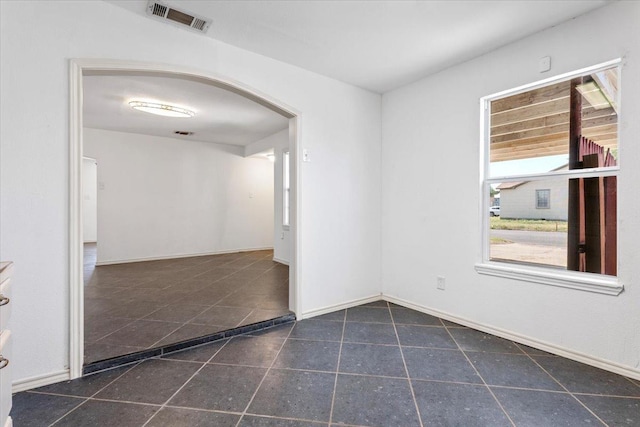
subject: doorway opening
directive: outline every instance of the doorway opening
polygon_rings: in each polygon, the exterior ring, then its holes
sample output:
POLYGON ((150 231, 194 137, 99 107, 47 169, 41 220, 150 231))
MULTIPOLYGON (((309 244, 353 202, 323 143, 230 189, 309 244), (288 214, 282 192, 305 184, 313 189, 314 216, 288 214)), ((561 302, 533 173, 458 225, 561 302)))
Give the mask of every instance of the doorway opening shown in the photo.
MULTIPOLYGON (((160 348, 233 328, 264 321, 298 309, 298 209, 296 161, 299 117, 293 110, 234 82, 212 76, 175 67, 93 60, 73 60, 71 66, 71 255, 70 376, 74 378, 81 376, 84 365, 102 361, 116 356, 160 348), (234 145, 229 126, 223 127, 225 141, 188 139, 194 134, 206 135, 207 129, 203 128, 169 137, 106 124, 97 127, 92 121, 92 97, 88 86, 92 81, 102 85, 111 77, 125 81, 127 87, 137 80, 146 81, 146 88, 161 87, 168 94, 169 82, 178 82, 178 92, 189 86, 224 94, 226 104, 232 96, 282 117, 286 128, 248 143, 234 145), (85 268, 85 255, 91 256, 91 244, 85 245, 85 210, 83 155, 89 155, 101 164, 96 184, 98 194, 95 257, 97 267, 92 270, 85 268), (273 201, 282 187, 273 183, 281 175, 282 162, 270 163, 266 155, 285 151, 291 152, 289 225, 281 223, 283 203, 273 201), (271 207, 271 228, 263 227, 256 239, 257 223, 269 202, 271 207), (290 239, 285 259, 276 253, 286 232, 290 239), (149 164, 139 160, 151 153, 149 164), (264 233, 270 234, 272 240, 265 244, 264 233)), ((150 120, 142 113, 137 113, 142 122, 150 120)))

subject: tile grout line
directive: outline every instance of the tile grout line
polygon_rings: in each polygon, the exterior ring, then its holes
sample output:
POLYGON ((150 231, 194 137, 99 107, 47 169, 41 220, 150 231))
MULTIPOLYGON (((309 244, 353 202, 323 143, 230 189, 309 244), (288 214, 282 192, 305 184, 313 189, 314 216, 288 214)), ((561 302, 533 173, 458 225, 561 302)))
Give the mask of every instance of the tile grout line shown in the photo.
POLYGON ((541 365, 530 355, 522 350, 523 349, 516 343, 516 346, 521 349, 532 362, 537 366, 551 378, 564 390, 576 401, 605 426, 609 425, 603 420, 589 408, 579 399, 570 391, 557 379, 541 365))
POLYGON ((229 339, 218 349, 214 353, 206 362, 202 363, 202 366, 187 379, 159 408, 142 426, 143 427, 147 426, 150 421, 160 412, 166 407, 171 400, 206 366, 207 366, 208 362, 212 360, 227 344, 231 340, 229 339))
POLYGON ((64 418, 91 400, 95 396, 102 391, 108 387, 140 363, 136 363, 127 369, 120 375, 115 378, 107 384, 99 389, 94 393, 90 396, 84 398, 85 400, 77 406, 73 408, 64 414, 49 425, 52 426, 59 422, 64 418))
POLYGON ((387 301, 387 307, 389 314, 391 318, 391 323, 393 327, 397 343, 401 356, 402 361, 406 376, 409 386, 413 401, 417 414, 420 427, 423 427, 424 425, 418 403, 416 397, 412 382, 412 379, 409 373, 399 336, 391 307, 387 301))
POLYGON ((347 317, 348 309, 344 309, 343 324, 342 329, 337 362, 332 396, 330 408, 328 427, 332 425, 336 392, 339 373, 340 367, 341 357, 344 340, 344 338, 347 321, 346 322, 347 317))
POLYGON ((267 369, 260 382, 255 390, 236 424, 236 427, 239 427, 242 420, 247 413, 248 410, 254 399, 271 370, 275 364, 277 359, 286 343, 290 335, 295 327, 296 322, 295 322, 284 339, 282 343, 271 363, 267 369))
POLYGON ((464 356, 468 363, 474 370, 483 383, 485 388, 486 388, 505 415, 513 427, 517 427, 515 423, 502 404, 487 383, 470 359, 466 353, 455 339, 455 338, 448 329, 446 326, 445 329, 458 348, 464 356))

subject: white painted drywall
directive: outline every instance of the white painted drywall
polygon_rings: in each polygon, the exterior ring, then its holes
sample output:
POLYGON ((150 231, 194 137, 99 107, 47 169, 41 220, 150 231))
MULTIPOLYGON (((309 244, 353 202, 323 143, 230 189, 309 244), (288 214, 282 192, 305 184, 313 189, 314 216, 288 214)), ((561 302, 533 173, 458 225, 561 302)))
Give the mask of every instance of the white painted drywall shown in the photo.
POLYGON ((1 117, 0 212, 0 257, 16 261, 13 321, 14 337, 14 382, 61 372, 68 364, 69 304, 68 214, 69 194, 69 58, 104 58, 174 64, 228 77, 295 108, 301 112, 300 126, 301 146, 311 152, 311 163, 300 164, 301 202, 299 232, 303 237, 300 258, 301 313, 377 294, 380 290, 380 95, 150 19, 105 2, 0 2, 1 117))
POLYGON ((85 128, 83 136, 84 153, 99 161, 98 242, 97 262, 101 264, 257 249, 271 248, 273 237, 273 165, 265 158, 244 158, 242 147, 85 128))
POLYGON ((640 36, 640 2, 613 2, 605 7, 392 92, 383 95, 383 216, 382 239, 383 257, 382 276, 384 293, 427 307, 594 357, 640 372, 640 333, 640 268, 637 243, 640 239, 640 199, 638 195, 640 168, 634 166, 640 159, 640 144, 636 143, 640 130, 640 36), (618 58, 625 57, 622 72, 622 108, 620 127, 621 172, 618 180, 619 220, 619 278, 626 290, 616 297, 495 277, 479 275, 473 266, 481 257, 479 169, 480 161, 480 97, 557 75, 618 58), (538 73, 538 60, 550 55, 552 68, 548 73, 538 73), (446 277, 446 291, 436 290, 436 276, 446 277))
POLYGON ((82 189, 83 197, 82 201, 83 231, 83 241, 86 243, 97 241, 97 165, 95 159, 87 158, 83 158, 82 167, 82 189))
POLYGON ((289 149, 289 129, 286 129, 247 145, 244 151, 245 156, 260 155, 269 151, 273 152, 274 186, 274 215, 273 236, 274 260, 289 265, 290 263, 292 246, 290 228, 289 226, 283 226, 283 160, 282 156, 284 151, 289 149))

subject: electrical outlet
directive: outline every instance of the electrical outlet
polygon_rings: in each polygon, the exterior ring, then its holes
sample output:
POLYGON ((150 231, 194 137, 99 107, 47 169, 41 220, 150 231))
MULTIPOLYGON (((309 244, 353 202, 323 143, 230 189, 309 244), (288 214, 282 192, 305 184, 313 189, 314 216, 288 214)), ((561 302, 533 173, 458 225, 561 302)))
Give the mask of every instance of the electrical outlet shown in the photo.
POLYGON ((445 282, 445 278, 441 276, 437 276, 437 289, 441 290, 445 290, 446 283, 445 282))

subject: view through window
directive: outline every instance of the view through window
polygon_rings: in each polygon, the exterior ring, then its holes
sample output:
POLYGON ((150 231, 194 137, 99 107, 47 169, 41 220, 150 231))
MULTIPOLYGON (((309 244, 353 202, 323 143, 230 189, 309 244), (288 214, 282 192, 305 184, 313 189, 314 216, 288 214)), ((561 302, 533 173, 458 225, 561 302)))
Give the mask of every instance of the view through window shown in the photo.
POLYGON ((594 70, 580 76, 491 100, 487 106, 489 127, 488 161, 484 184, 490 208, 488 215, 489 261, 595 273, 617 276, 617 183, 618 163, 619 67, 614 67, 594 70))

